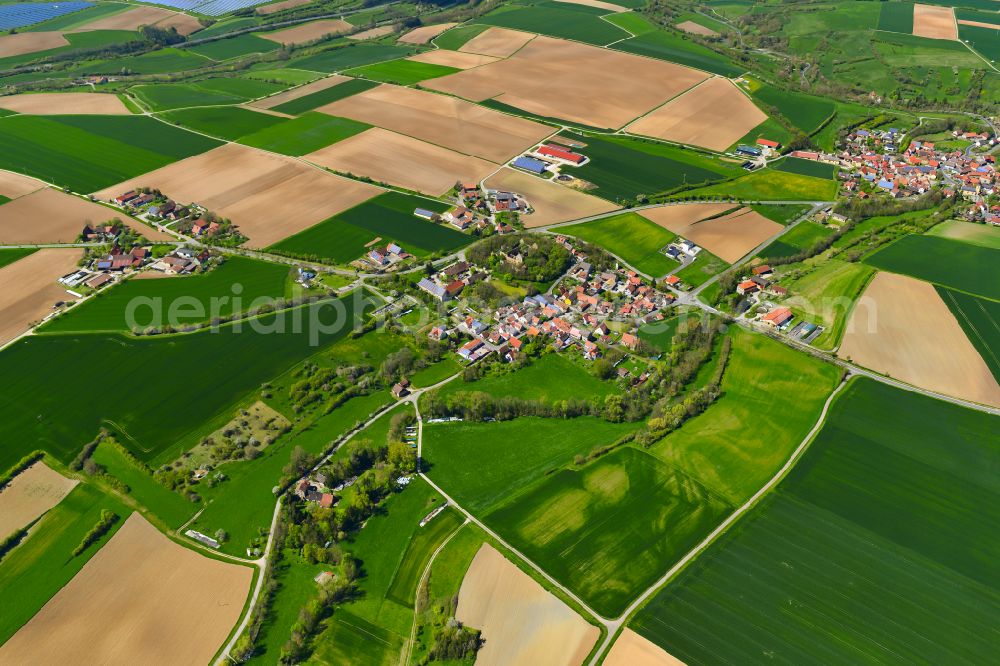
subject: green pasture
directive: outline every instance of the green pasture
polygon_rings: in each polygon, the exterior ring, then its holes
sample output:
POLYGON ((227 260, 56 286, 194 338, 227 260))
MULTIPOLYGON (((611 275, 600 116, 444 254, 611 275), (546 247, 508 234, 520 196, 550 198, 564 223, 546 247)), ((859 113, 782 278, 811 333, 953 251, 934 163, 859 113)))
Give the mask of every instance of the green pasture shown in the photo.
MULTIPOLYGON (((959 37, 991 62, 995 64, 1000 58, 1000 30, 986 27, 965 25, 958 25, 959 37)), ((1000 14, 993 14, 993 25, 1000 25, 1000 14)))
POLYGON ((648 454, 628 446, 608 454, 580 470, 560 470, 489 513, 486 522, 557 579, 581 596, 596 611, 606 617, 618 616, 633 599, 710 532, 731 509, 728 503, 677 469, 669 467, 648 454))
POLYGON ((771 167, 778 171, 824 179, 831 179, 835 177, 837 168, 834 165, 821 162, 791 157, 785 157, 771 167))
POLYGON ((1000 616, 1000 540, 992 527, 1000 517, 1000 484, 991 472, 1000 462, 997 418, 862 378, 857 380, 835 401, 825 424, 803 458, 775 491, 724 535, 642 609, 631 626, 687 664, 754 661, 811 662, 820 654, 824 664, 893 662, 978 663, 991 660, 996 648, 991 634, 1000 616))
POLYGON ((16 115, 0 118, 0 168, 27 174, 81 192, 91 192, 218 146, 219 142, 193 133, 187 132, 144 116, 41 116, 16 115))
POLYGON ((119 433, 119 441, 142 460, 158 463, 172 459, 186 445, 192 445, 206 424, 231 409, 252 391, 326 345, 346 335, 362 308, 368 306, 367 298, 356 293, 338 301, 303 307, 199 333, 136 338, 105 334, 70 334, 30 336, 15 343, 0 354, 0 370, 7 379, 8 394, 0 409, 10 445, 0 451, 0 467, 10 464, 31 450, 42 448, 64 462, 71 460, 83 444, 95 436, 102 425, 119 433), (128 390, 101 392, 100 409, 79 397, 95 392, 95 382, 112 367, 114 376, 145 379, 131 382, 128 390), (229 359, 226 373, 218 373, 218 359, 229 359), (179 368, 183 369, 184 381, 174 381, 179 368), (302 320, 296 331, 295 320, 302 320))
MULTIPOLYGON (((302 70, 287 68, 280 68, 276 69, 249 69, 242 75, 246 78, 279 83, 290 86, 296 86, 306 84, 321 78, 319 73, 302 70)), ((266 66, 273 66, 273 63, 266 63, 266 66)))
POLYGON ((990 225, 966 222, 959 220, 949 220, 933 227, 926 235, 962 241, 971 244, 993 249, 1000 249, 1000 229, 990 225))
POLYGON ((608 21, 634 35, 638 35, 646 33, 655 32, 659 30, 658 26, 652 22, 641 13, 633 12, 622 12, 604 16, 604 20, 608 21))
POLYGON ((598 245, 615 254, 642 273, 654 277, 660 277, 676 270, 681 265, 659 251, 678 237, 668 230, 654 223, 637 213, 628 212, 580 224, 564 227, 559 230, 567 234, 598 245))
MULTIPOLYGON (((26 623, 62 588, 75 576, 86 563, 113 535, 133 510, 87 482, 78 485, 57 505, 40 518, 31 530, 29 537, 4 557, 0 569, 0 598, 17 602, 4 604, 4 612, 0 614, 0 643, 5 642, 22 626, 26 623), (118 514, 122 519, 94 544, 78 556, 72 556, 73 551, 92 527, 97 523, 104 508, 118 514)), ((9 460, 0 466, 4 468, 14 460, 9 460)))
POLYGON ((908 34, 912 34, 914 23, 914 4, 910 2, 885 2, 880 4, 880 10, 877 27, 880 30, 908 34))
POLYGON ((420 49, 410 46, 359 43, 339 47, 312 55, 294 59, 284 63, 286 67, 326 73, 331 73, 380 61, 404 57, 415 53, 420 49))
POLYGON ((874 269, 861 263, 830 259, 794 280, 781 282, 789 290, 790 296, 784 304, 791 308, 795 315, 826 328, 812 343, 817 348, 830 350, 839 344, 854 304, 875 273, 874 269))
POLYGON ((823 179, 772 169, 762 169, 723 184, 711 185, 684 193, 684 196, 692 195, 722 196, 744 201, 833 201, 836 197, 838 184, 830 179, 823 179))
POLYGON ((753 92, 752 96, 767 107, 771 107, 806 134, 810 134, 818 129, 822 123, 830 117, 835 111, 835 105, 833 101, 828 99, 780 89, 769 85, 762 85, 753 92))
POLYGON ((683 282, 690 286, 697 287, 716 275, 728 268, 729 264, 720 258, 714 255, 704 248, 698 253, 697 259, 687 266, 675 273, 683 282))
POLYGON ((367 244, 379 236, 383 242, 395 241, 412 254, 419 256, 445 250, 453 250, 470 242, 471 237, 454 230, 414 216, 414 209, 423 208, 439 212, 447 211, 447 205, 437 201, 394 192, 386 192, 271 246, 275 250, 342 263, 350 262, 365 253, 367 244))
POLYGON ((346 71, 345 75, 356 77, 362 77, 368 80, 407 86, 427 80, 444 76, 458 72, 458 68, 401 59, 367 65, 346 71))
POLYGON ((266 53, 280 49, 280 44, 253 34, 242 34, 237 36, 197 45, 189 48, 189 51, 216 61, 224 61, 256 53, 266 53))
POLYGON ((211 64, 212 60, 191 51, 172 48, 166 48, 136 56, 128 56, 85 64, 74 71, 79 74, 118 74, 123 70, 136 74, 163 74, 175 72, 188 72, 211 64))
MULTIPOLYGON (((34 248, 0 248, 0 268, 13 263, 31 254, 36 251, 34 248)), ((0 202, 1 204, 5 202, 0 202)))
POLYGON ((637 335, 641 339, 661 352, 669 352, 672 346, 673 339, 677 331, 678 326, 684 319, 684 315, 677 315, 661 321, 644 324, 638 328, 637 335))
POLYGON ((791 256, 810 248, 817 242, 826 238, 834 233, 834 229, 805 219, 789 230, 762 250, 758 255, 764 258, 769 259, 791 256))
POLYGON ((938 286, 937 291, 952 312, 969 339, 978 351, 995 377, 1000 381, 1000 302, 974 296, 938 286))
POLYGON ((717 181, 739 173, 734 166, 710 158, 697 152, 657 142, 620 136, 585 135, 563 132, 562 137, 586 144, 578 151, 591 159, 589 163, 581 167, 568 167, 563 169, 563 173, 578 177, 597 186, 591 193, 613 201, 632 200, 643 194, 649 196, 681 186, 717 181))
POLYGON ((738 505, 762 486, 780 468, 816 422, 824 402, 840 380, 838 369, 769 338, 733 329, 732 350, 722 384, 722 396, 704 412, 650 447, 650 453, 685 473, 734 505, 738 505))
POLYGON ((192 83, 164 84, 145 84, 132 87, 129 91, 153 111, 165 111, 188 107, 210 106, 238 104, 257 98, 266 96, 282 90, 285 86, 256 80, 220 77, 206 79, 192 83))
POLYGON ((473 38, 491 27, 484 24, 466 24, 457 26, 446 31, 431 41, 441 49, 450 50, 458 50, 473 38))
POLYGON ((394 575, 386 596, 404 606, 410 607, 414 605, 418 585, 425 569, 433 553, 446 538, 463 524, 465 517, 454 508, 448 508, 423 527, 418 527, 412 536, 403 557, 394 575))
POLYGON ((376 86, 376 82, 359 79, 353 79, 284 103, 274 107, 272 110, 292 115, 297 115, 351 96, 376 86))
POLYGON ((537 480, 573 462, 574 455, 587 455, 594 448, 610 444, 637 428, 639 424, 615 424, 592 417, 580 417, 569 419, 550 419, 535 417, 522 417, 509 421, 484 423, 478 422, 457 422, 425 425, 422 453, 428 465, 430 477, 464 507, 473 511, 491 509, 537 480), (482 465, 469 465, 470 460, 489 461, 482 465))
POLYGON ((412 384, 417 387, 425 387, 432 386, 456 374, 462 370, 463 366, 450 355, 443 358, 439 361, 412 374, 409 378, 412 384))
POLYGON ((798 205, 794 204, 754 204, 750 206, 753 210, 766 217, 785 226, 810 210, 810 206, 802 204, 798 205))
POLYGON ((628 38, 630 34, 608 22, 601 19, 600 15, 608 12, 580 5, 552 2, 541 2, 530 6, 507 5, 476 19, 477 23, 536 33, 598 45, 602 45, 628 38))
POLYGON ((678 33, 657 30, 651 32, 647 32, 614 44, 611 48, 618 50, 685 65, 727 77, 735 77, 744 73, 746 68, 713 51, 682 36, 678 33))
POLYGON ((119 30, 96 30, 77 33, 68 33, 63 36, 69 42, 67 45, 36 52, 5 57, 0 59, 0 71, 30 64, 51 56, 63 56, 76 52, 92 52, 106 47, 117 46, 133 42, 139 39, 139 34, 133 31, 119 30))
POLYGON ((227 140, 235 140, 272 126, 283 123, 283 118, 237 106, 221 106, 183 109, 163 113, 160 117, 175 125, 227 140))
POLYGON ((212 25, 198 32, 196 39, 201 39, 226 34, 233 31, 261 24, 259 17, 245 17, 243 18, 231 18, 218 21, 212 25))
POLYGON ((882 270, 907 275, 953 289, 1000 301, 1000 275, 994 270, 1000 260, 1000 250, 966 243, 936 236, 910 235, 902 238, 865 259, 866 263, 882 270))
POLYGON ((300 116, 269 126, 255 133, 241 137, 239 142, 244 144, 287 155, 298 156, 312 152, 360 133, 372 127, 364 123, 345 118, 331 116, 318 112, 308 112, 300 116))
POLYGON ((274 264, 236 256, 228 258, 224 264, 204 274, 153 279, 131 279, 105 290, 43 326, 46 333, 140 331, 151 325, 160 328, 168 324, 175 328, 209 321, 217 317, 227 317, 250 308, 254 300, 261 299, 258 303, 283 297, 291 268, 286 265, 274 264), (129 323, 131 306, 135 324, 129 323))

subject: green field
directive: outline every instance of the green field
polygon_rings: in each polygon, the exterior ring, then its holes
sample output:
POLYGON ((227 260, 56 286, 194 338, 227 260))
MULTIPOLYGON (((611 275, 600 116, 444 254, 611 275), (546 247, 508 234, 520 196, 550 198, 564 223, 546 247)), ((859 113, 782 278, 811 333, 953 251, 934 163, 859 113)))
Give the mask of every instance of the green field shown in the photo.
POLYGON ((821 362, 766 337, 735 329, 731 354, 722 385, 722 396, 704 412, 652 446, 648 451, 670 465, 682 471, 734 505, 740 504, 766 483, 783 464, 816 422, 824 402, 839 381, 839 370, 834 366, 821 362))
POLYGON ((580 5, 551 2, 541 2, 528 6, 507 5, 475 20, 477 23, 514 29, 584 42, 596 45, 602 45, 628 38, 629 33, 601 19, 600 15, 609 12, 580 5))
POLYGON ((376 86, 376 82, 359 79, 353 79, 336 85, 275 106, 272 110, 292 115, 297 115, 353 95, 376 86))
POLYGON ((201 433, 206 424, 261 385, 317 351, 316 345, 330 343, 346 335, 350 326, 336 327, 337 320, 348 324, 366 302, 361 296, 347 296, 336 308, 329 305, 302 307, 284 314, 268 315, 241 326, 225 325, 216 330, 183 335, 130 338, 122 335, 90 334, 37 335, 22 339, 6 349, 0 357, 0 370, 7 379, 7 396, 0 406, 9 445, 0 450, 0 467, 5 467, 35 448, 48 450, 59 460, 69 461, 84 443, 94 438, 102 424, 121 434, 119 440, 143 461, 169 460, 201 433), (109 372, 115 376, 136 378, 126 390, 100 392, 100 409, 80 397, 94 393, 109 372), (226 373, 218 373, 218 359, 228 359, 226 373), (300 330, 292 330, 297 317, 303 318, 300 330), (179 368, 183 368, 183 381, 175 381, 179 368))
POLYGON ((35 252, 36 250, 32 248, 0 248, 0 268, 13 263, 35 252))
POLYGON ((1000 249, 1000 229, 991 225, 972 223, 956 220, 949 220, 935 226, 925 234, 927 235, 962 241, 971 244, 994 249, 1000 249))
POLYGON ((96 4, 81 10, 53 18, 45 21, 20 28, 17 32, 60 31, 68 31, 103 18, 120 13, 126 10, 128 6, 109 3, 107 4, 96 4))
POLYGON ((131 460, 112 442, 105 440, 99 444, 92 457, 95 462, 105 467, 108 473, 120 480, 128 486, 130 496, 163 522, 164 528, 177 529, 196 513, 198 506, 180 495, 170 490, 155 480, 149 472, 131 460))
POLYGON ((218 146, 219 142, 193 133, 187 132, 145 116, 38 116, 16 115, 0 118, 0 168, 35 176, 78 192, 91 192, 218 146))
MULTIPOLYGON (((286 68, 274 69, 251 69, 242 74, 246 78, 276 82, 286 85, 293 86, 302 85, 316 80, 323 77, 318 73, 295 69, 286 68)), ((271 66, 269 63, 264 66, 271 66)))
POLYGON ((418 527, 407 546, 404 556, 395 573, 386 596, 407 608, 413 606, 419 581, 434 551, 442 541, 464 523, 464 516, 452 508, 448 508, 423 527, 418 527))
MULTIPOLYGON (((57 505, 46 513, 32 529, 30 537, 4 557, 0 571, 0 598, 17 603, 4 603, 4 612, 0 614, 0 643, 5 642, 62 588, 113 535, 132 511, 113 497, 104 493, 90 484, 80 484, 57 505), (79 556, 72 556, 73 551, 87 533, 97 522, 103 509, 111 510, 122 518, 105 536, 79 556)), ((8 463, 2 463, 0 467, 5 469, 8 463)))
POLYGON ((188 107, 212 106, 242 103, 257 98, 266 96, 282 90, 284 86, 267 82, 234 78, 209 78, 194 83, 176 84, 151 84, 134 86, 129 91, 153 111, 164 111, 188 107))
POLYGON ((835 177, 836 173, 836 167, 830 164, 809 160, 791 157, 785 157, 771 167, 779 171, 824 179, 831 179, 835 177))
POLYGON ((677 277, 690 286, 696 287, 702 284, 714 276, 717 275, 729 267, 728 263, 703 248, 698 254, 697 259, 686 267, 676 272, 677 277))
MULTIPOLYGON (((967 42, 977 51, 993 63, 1000 61, 1000 30, 978 26, 959 25, 959 35, 962 40, 967 42)), ((994 14, 992 18, 995 25, 1000 25, 1000 16, 994 14)))
POLYGON ((755 204, 750 207, 762 215, 774 221, 786 226, 791 222, 810 210, 810 206, 806 205, 784 204, 776 204, 772 205, 764 204, 755 204))
POLYGON ((912 34, 914 22, 914 4, 910 2, 886 2, 881 4, 881 10, 879 16, 877 28, 881 30, 908 34, 912 34))
POLYGON ((641 273, 654 277, 660 277, 676 270, 681 265, 660 251, 676 239, 677 235, 636 213, 623 213, 588 222, 562 227, 559 231, 598 245, 617 255, 641 273))
POLYGON ((380 61, 403 57, 414 54, 418 49, 411 46, 406 46, 382 44, 368 44, 362 43, 340 47, 302 58, 294 59, 285 63, 286 67, 326 73, 331 73, 380 61))
POLYGON ((687 664, 764 662, 848 664, 865 663, 987 663, 995 653, 994 629, 1000 619, 1000 540, 994 528, 1000 518, 1000 484, 991 472, 1000 462, 1000 439, 997 418, 860 378, 834 403, 825 426, 800 462, 774 492, 664 589, 640 612, 631 626, 687 664))
POLYGON ((256 53, 266 53, 280 49, 280 44, 253 34, 243 34, 238 36, 197 45, 190 47, 189 51, 216 61, 223 61, 256 53))
POLYGON ((365 131, 370 125, 349 119, 331 116, 318 112, 307 112, 300 116, 266 127, 258 132, 241 137, 239 142, 244 144, 287 155, 298 156, 312 152, 365 131))
POLYGON ((205 57, 187 50, 182 50, 174 48, 167 48, 135 56, 127 56, 110 60, 88 63, 76 70, 77 74, 118 74, 124 70, 136 74, 159 74, 177 72, 187 72, 211 64, 211 60, 205 57))
POLYGON ((488 29, 490 26, 482 24, 471 24, 467 25, 461 25, 448 30, 431 41, 441 49, 452 50, 458 50, 474 37, 488 29))
POLYGON ((576 168, 566 167, 563 172, 594 184, 597 188, 589 192, 613 201, 632 200, 643 194, 648 196, 667 191, 682 185, 713 182, 740 173, 735 167, 704 156, 697 152, 661 143, 618 136, 585 135, 562 132, 563 137, 585 144, 579 151, 590 159, 589 164, 576 168))
POLYGON ((614 424, 592 417, 579 417, 571 419, 549 419, 534 417, 522 417, 515 420, 491 423, 462 422, 425 425, 424 431, 423 453, 429 468, 429 476, 464 507, 473 511, 488 510, 533 482, 572 462, 575 455, 586 455, 595 447, 610 444, 623 435, 637 428, 639 424, 614 424), (481 465, 469 465, 470 460, 489 461, 481 465))
POLYGON ((282 118, 242 107, 230 106, 195 108, 167 112, 160 115, 164 120, 182 127, 228 140, 234 140, 283 122, 282 118))
POLYGON ((786 119, 805 133, 810 134, 818 129, 822 123, 830 117, 835 111, 835 105, 833 100, 780 89, 767 85, 763 85, 754 91, 752 96, 767 107, 773 107, 786 119))
POLYGON ((137 41, 139 37, 138 32, 121 30, 95 30, 76 33, 68 33, 63 35, 69 44, 51 49, 24 54, 0 58, 0 71, 31 64, 50 56, 64 56, 76 52, 94 52, 105 47, 117 46, 137 41))
POLYGON ((977 297, 941 287, 936 288, 946 304, 951 310, 971 341, 978 351, 995 377, 1000 381, 1000 302, 977 297))
POLYGON ((240 257, 230 257, 223 265, 205 274, 157 279, 133 279, 101 292, 44 326, 44 333, 141 331, 148 326, 170 325, 175 328, 209 321, 216 317, 225 317, 248 309, 256 299, 261 299, 258 304, 284 297, 290 269, 287 265, 267 263, 240 257), (134 325, 129 322, 128 309, 134 308, 134 325))
POLYGON ((461 371, 464 367, 454 358, 450 356, 446 356, 439 361, 412 374, 409 378, 412 384, 417 387, 426 387, 434 385, 461 371))
POLYGON ((745 72, 746 68, 709 49, 681 36, 677 33, 668 32, 657 29, 617 43, 612 46, 613 49, 677 63, 728 77, 736 77, 745 72))
POLYGON ((486 522, 557 579, 577 593, 596 611, 606 617, 618 616, 635 597, 712 530, 731 509, 727 503, 677 469, 669 467, 648 454, 629 446, 615 451, 580 470, 560 470, 489 513, 486 522))
POLYGON ((1000 260, 1000 250, 933 236, 911 235, 906 236, 866 258, 865 262, 880 269, 910 276, 947 287, 1000 301, 1000 275, 994 270, 1000 260))
POLYGON ((412 254, 419 256, 442 250, 452 250, 471 242, 471 237, 454 230, 414 216, 412 211, 418 207, 441 212, 447 210, 447 205, 436 201, 389 191, 271 246, 274 250, 302 256, 315 257, 340 263, 346 263, 358 258, 366 252, 366 245, 377 237, 381 237, 383 242, 395 241, 412 254))
POLYGON ((684 193, 684 195, 723 196, 743 201, 833 201, 837 195, 838 183, 829 179, 823 179, 771 169, 763 169, 723 184, 711 185, 684 193))
POLYGON ((423 81, 448 75, 461 71, 456 68, 401 59, 367 65, 346 71, 345 75, 364 78, 373 81, 402 85, 407 86, 423 81))
POLYGON ((677 315, 661 321, 648 323, 638 327, 637 336, 661 352, 667 352, 671 349, 674 336, 679 325, 684 319, 684 315, 677 315))
POLYGON ((833 229, 805 219, 771 243, 760 252, 758 256, 769 259, 788 257, 810 248, 817 242, 835 233, 833 229))
POLYGON ((853 305, 875 273, 874 269, 861 263, 829 259, 818 267, 799 278, 782 283, 789 289, 790 297, 784 304, 792 309, 794 313, 812 323, 824 326, 826 330, 811 343, 821 349, 830 350, 839 344, 853 305))

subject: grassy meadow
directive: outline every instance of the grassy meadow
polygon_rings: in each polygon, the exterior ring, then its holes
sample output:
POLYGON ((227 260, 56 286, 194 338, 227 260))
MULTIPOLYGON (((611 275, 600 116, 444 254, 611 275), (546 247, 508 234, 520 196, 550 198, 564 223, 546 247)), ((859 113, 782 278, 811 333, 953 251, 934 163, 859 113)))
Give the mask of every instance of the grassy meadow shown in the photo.
POLYGON ((378 82, 361 79, 352 79, 328 88, 314 92, 273 107, 275 111, 292 115, 297 115, 354 95, 376 86, 378 82))
POLYGON ((594 377, 579 364, 558 353, 550 353, 532 360, 531 364, 517 371, 490 375, 472 382, 456 379, 437 390, 437 395, 446 396, 461 392, 484 392, 494 397, 516 397, 528 400, 538 400, 548 403, 576 399, 602 399, 606 396, 617 392, 617 387, 612 383, 594 377))
POLYGON ((865 263, 886 271, 903 274, 946 287, 1000 301, 1000 277, 994 269, 1000 261, 1000 250, 966 243, 936 236, 920 235, 908 235, 864 259, 865 263))
POLYGON ((316 112, 307 112, 300 116, 265 128, 255 133, 243 136, 239 139, 240 143, 291 156, 301 156, 353 136, 369 129, 370 125, 349 119, 331 116, 316 112))
POLYGON ((598 245, 618 256, 640 272, 653 277, 659 277, 672 272, 679 268, 680 264, 660 251, 677 238, 675 234, 634 212, 627 212, 579 224, 562 227, 560 231, 567 234, 598 245))
POLYGON ((790 297, 783 303, 792 309, 795 315, 813 323, 824 326, 825 330, 811 344, 821 349, 832 350, 839 344, 854 304, 877 271, 861 263, 830 259, 795 279, 782 283, 789 289, 790 297))
POLYGON ((364 65, 395 58, 400 58, 410 55, 420 50, 412 46, 362 43, 343 46, 300 58, 296 58, 285 63, 285 67, 325 73, 333 73, 364 65))
POLYGON ((550 36, 575 40, 595 45, 602 45, 628 38, 630 34, 599 17, 608 11, 581 5, 544 1, 529 5, 505 5, 492 12, 476 19, 476 23, 542 34, 550 36))
POLYGON ((695 195, 728 197, 743 201, 834 201, 839 185, 831 179, 824 179, 772 169, 762 169, 723 184, 711 185, 683 193, 683 196, 695 195))
POLYGON ((283 118, 237 106, 193 108, 165 112, 160 117, 175 125, 227 140, 236 140, 242 137, 262 130, 268 127, 283 123, 283 118))
POLYGON ((990 369, 993 375, 1000 381, 1000 302, 974 296, 938 286, 936 289, 990 369))
POLYGON ((418 62, 402 59, 371 64, 346 71, 345 75, 361 78, 376 82, 389 83, 406 86, 455 73, 461 70, 456 68, 434 64, 418 62))

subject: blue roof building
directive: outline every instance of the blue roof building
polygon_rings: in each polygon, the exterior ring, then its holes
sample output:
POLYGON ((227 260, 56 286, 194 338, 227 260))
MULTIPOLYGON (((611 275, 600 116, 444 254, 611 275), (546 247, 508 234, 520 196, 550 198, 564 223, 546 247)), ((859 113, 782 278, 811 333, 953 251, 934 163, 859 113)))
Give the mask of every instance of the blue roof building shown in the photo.
POLYGON ((545 162, 524 156, 522 156, 514 160, 513 166, 533 173, 540 174, 545 171, 546 166, 545 162))

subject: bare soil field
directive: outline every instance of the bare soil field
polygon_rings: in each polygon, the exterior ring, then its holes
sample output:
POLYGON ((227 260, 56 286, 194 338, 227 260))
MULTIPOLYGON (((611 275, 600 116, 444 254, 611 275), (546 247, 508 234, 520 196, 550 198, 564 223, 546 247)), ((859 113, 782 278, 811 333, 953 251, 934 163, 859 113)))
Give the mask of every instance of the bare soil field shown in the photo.
POLYGON ((558 2, 563 2, 593 7, 601 9, 605 9, 611 12, 620 12, 627 11, 627 8, 625 7, 600 0, 555 0, 558 2))
POLYGON ((689 33, 705 36, 718 36, 717 32, 699 24, 693 21, 684 21, 676 25, 677 28, 689 33))
POLYGON ((395 29, 393 25, 385 25, 369 29, 352 35, 348 35, 347 39, 358 40, 362 40, 375 39, 392 33, 395 29))
POLYGON ((308 4, 313 0, 283 0, 283 1, 256 8, 257 14, 264 15, 268 15, 285 9, 292 8, 308 4))
POLYGON ((692 203, 690 204, 670 205, 646 209, 638 212, 643 216, 658 225, 675 233, 682 233, 678 230, 686 230, 695 223, 708 217, 719 215, 736 207, 733 203, 692 203))
POLYGON ((341 19, 331 19, 329 20, 320 20, 269 33, 259 33, 260 37, 285 45, 295 45, 310 42, 331 35, 343 34, 353 30, 354 26, 341 19))
POLYGON ((0 536, 0 540, 27 526, 57 504, 77 485, 78 481, 64 477, 50 468, 44 462, 38 461, 20 473, 5 487, 0 492, 0 536))
POLYGON ((410 137, 376 127, 304 156, 310 161, 339 172, 367 176, 376 180, 434 196, 441 196, 458 182, 477 182, 498 168, 496 164, 474 157, 465 155, 410 137))
POLYGON ((626 628, 615 642, 604 661, 604 666, 684 666, 684 662, 676 658, 629 628, 626 628))
POLYGON ((958 24, 1000 30, 1000 19, 999 17, 996 24, 995 24, 971 20, 958 20, 958 24))
POLYGON ((940 6, 915 4, 913 19, 913 34, 917 36, 936 39, 958 40, 958 32, 953 8, 940 6))
POLYGON ((626 128, 631 133, 645 135, 679 143, 686 143, 722 152, 768 118, 755 104, 729 80, 721 77, 713 77, 634 122, 626 128))
POLYGON ((449 50, 433 50, 409 57, 407 60, 456 68, 466 70, 497 61, 495 57, 449 50))
POLYGON ((252 569, 208 558, 177 544, 162 535, 139 514, 134 512, 105 546, 49 602, 0 649, 1 663, 47 664, 66 663, 137 664, 141 663, 208 664, 240 617, 252 581, 252 569))
POLYGON ((161 8, 144 6, 135 8, 109 16, 97 19, 73 30, 73 32, 80 32, 96 30, 122 30, 133 31, 144 25, 156 26, 164 28, 171 26, 177 27, 179 34, 190 34, 201 27, 196 18, 161 8), (187 33, 181 29, 186 26, 191 28, 187 33), (168 21, 172 23, 164 24, 168 21))
POLYGON ((461 585, 455 618, 467 625, 481 630, 485 642, 476 657, 476 666, 488 666, 514 664, 544 664, 548 666, 577 666, 583 662, 598 638, 599 630, 586 622, 570 608, 510 562, 487 543, 480 547, 461 585))
POLYGON ((501 164, 552 133, 551 128, 528 120, 504 114, 453 97, 387 84, 383 85, 321 107, 319 111, 364 122, 501 164))
POLYGON ((257 248, 265 247, 309 227, 382 192, 381 188, 339 177, 293 159, 268 153, 236 144, 228 144, 202 154, 183 160, 98 192, 96 196, 105 200, 136 187, 146 186, 158 189, 177 201, 184 203, 196 202, 222 217, 231 219, 249 239, 248 246, 257 248))
POLYGON ((277 94, 257 101, 251 102, 249 106, 260 109, 268 109, 302 97, 343 83, 353 79, 339 75, 332 75, 312 82, 277 94))
POLYGON ((12 245, 27 244, 67 243, 75 242, 87 223, 99 224, 118 218, 150 240, 173 240, 172 236, 156 230, 130 218, 117 211, 57 190, 45 187, 29 194, 19 197, 0 207, 0 244, 12 245))
POLYGON ((508 57, 517 51, 534 38, 536 34, 496 27, 492 27, 474 37, 461 47, 459 51, 503 58, 508 57))
POLYGON ((708 73, 667 62, 565 40, 538 36, 510 58, 474 69, 456 73, 425 82, 423 86, 479 102, 491 98, 543 117, 555 117, 596 127, 618 128, 707 78, 708 73))
POLYGON ((60 32, 40 32, 17 33, 0 36, 0 58, 3 58, 57 48, 70 44, 60 32))
MULTIPOLYGON (((54 304, 59 301, 71 301, 76 300, 55 280, 76 270, 78 261, 84 256, 81 248, 48 248, 39 250, 19 260, 0 269, 0 345, 4 345, 25 332, 35 323, 51 312, 54 304)), ((6 513, 5 507, 0 517, 6 513)))
POLYGON ((75 93, 27 93, 0 97, 0 107, 23 114, 54 115, 96 114, 101 115, 130 115, 131 113, 117 95, 101 93, 75 93))
MULTIPOLYGON (((678 223, 675 217, 672 221, 670 208, 688 208, 685 206, 670 206, 660 209, 651 209, 640 211, 641 215, 704 247, 717 256, 732 264, 765 241, 780 232, 785 227, 748 208, 742 208, 724 216, 701 221, 691 221, 685 224, 678 223), (661 217, 661 211, 666 211, 666 217, 661 217)), ((722 210, 710 214, 718 214, 732 205, 720 204, 722 210)))
POLYGON ((45 187, 45 184, 27 176, 8 171, 0 170, 0 194, 10 199, 14 199, 36 191, 45 187))
POLYGON ((487 188, 511 191, 523 195, 535 212, 520 219, 526 228, 535 228, 616 210, 618 206, 610 202, 540 178, 505 167, 485 181, 487 188))
POLYGON ((401 36, 397 41, 402 43, 417 44, 426 44, 439 35, 458 24, 456 23, 443 23, 434 25, 421 26, 414 29, 401 36))
POLYGON ((1000 406, 1000 387, 980 355, 968 339, 952 313, 932 285, 908 276, 879 272, 854 307, 837 356, 922 388, 987 405, 1000 406))

